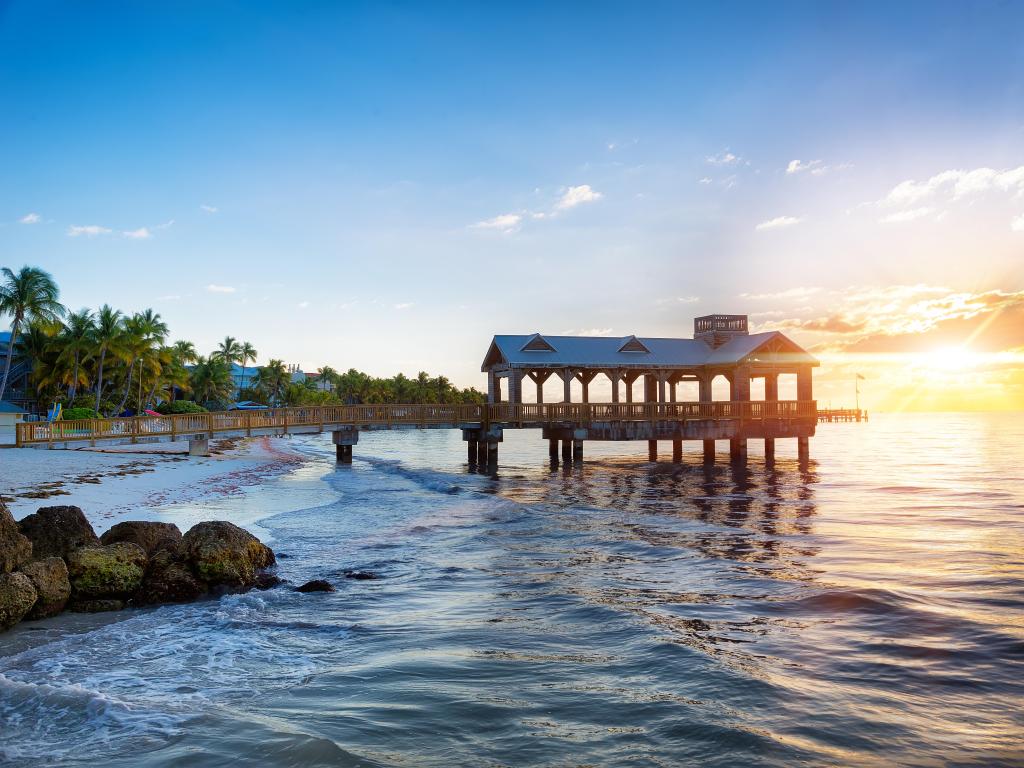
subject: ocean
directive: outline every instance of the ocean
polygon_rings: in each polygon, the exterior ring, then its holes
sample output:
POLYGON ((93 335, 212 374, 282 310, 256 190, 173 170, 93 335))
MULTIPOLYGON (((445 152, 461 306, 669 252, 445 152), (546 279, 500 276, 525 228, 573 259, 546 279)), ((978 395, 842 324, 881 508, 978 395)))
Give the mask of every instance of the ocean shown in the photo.
POLYGON ((280 554, 278 574, 294 584, 325 577, 338 587, 332 594, 302 594, 283 588, 176 606, 26 623, 0 637, 0 762, 9 766, 860 766, 1024 766, 1024 414, 873 415, 871 423, 820 425, 806 467, 797 464, 794 441, 779 441, 776 465, 767 469, 754 440, 746 468, 729 466, 723 442, 717 466, 704 468, 695 443, 676 466, 665 443, 660 464, 646 462, 646 443, 587 444, 584 465, 551 467, 538 431, 507 433, 496 477, 469 472, 459 433, 436 431, 363 434, 352 466, 336 466, 329 436, 293 437, 288 444, 305 457, 292 471, 238 495, 164 509, 163 520, 228 519, 243 521, 280 554))

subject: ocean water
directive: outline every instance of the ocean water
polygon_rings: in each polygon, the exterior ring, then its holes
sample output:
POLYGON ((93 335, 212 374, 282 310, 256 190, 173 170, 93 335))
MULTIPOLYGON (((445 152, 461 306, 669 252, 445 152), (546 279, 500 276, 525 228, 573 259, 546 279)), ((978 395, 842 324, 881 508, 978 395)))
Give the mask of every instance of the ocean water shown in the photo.
POLYGON ((469 473, 458 433, 404 432, 363 434, 352 467, 337 467, 325 437, 291 438, 307 459, 292 472, 238 497, 167 511, 167 518, 221 517, 248 521, 282 556, 278 574, 296 583, 319 576, 337 584, 336 593, 305 595, 282 589, 105 616, 73 616, 25 625, 0 637, 0 763, 13 766, 559 766, 1024 765, 1024 415, 880 415, 867 424, 821 425, 804 469, 795 462, 795 448, 781 440, 775 468, 767 469, 754 442, 746 470, 723 463, 706 470, 691 447, 682 465, 646 463, 646 444, 588 444, 583 466, 550 468, 539 432, 512 433, 503 445, 497 477, 469 473), (352 570, 371 572, 376 580, 347 579, 352 570))

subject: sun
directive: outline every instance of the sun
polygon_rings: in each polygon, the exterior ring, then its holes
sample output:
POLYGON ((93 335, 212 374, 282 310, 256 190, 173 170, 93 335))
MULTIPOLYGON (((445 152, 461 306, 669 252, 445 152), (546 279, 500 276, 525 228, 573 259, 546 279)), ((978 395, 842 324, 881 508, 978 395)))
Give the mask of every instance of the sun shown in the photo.
POLYGON ((925 353, 921 357, 921 362, 927 367, 938 370, 951 371, 962 371, 974 368, 983 362, 981 354, 965 346, 947 346, 925 353))

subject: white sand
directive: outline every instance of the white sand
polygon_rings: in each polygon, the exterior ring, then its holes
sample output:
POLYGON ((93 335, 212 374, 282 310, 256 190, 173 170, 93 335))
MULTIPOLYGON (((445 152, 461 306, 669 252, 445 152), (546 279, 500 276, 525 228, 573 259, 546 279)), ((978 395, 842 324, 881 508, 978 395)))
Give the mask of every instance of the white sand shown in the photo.
POLYGON ((246 487, 259 484, 264 478, 283 472, 302 460, 282 439, 253 438, 239 441, 214 441, 213 451, 223 450, 223 454, 200 458, 187 456, 187 442, 72 450, 27 449, 0 449, 0 494, 17 520, 42 506, 73 505, 81 507, 99 534, 121 519, 154 519, 161 507, 239 493, 246 487), (29 493, 52 493, 46 498, 25 497, 29 493))

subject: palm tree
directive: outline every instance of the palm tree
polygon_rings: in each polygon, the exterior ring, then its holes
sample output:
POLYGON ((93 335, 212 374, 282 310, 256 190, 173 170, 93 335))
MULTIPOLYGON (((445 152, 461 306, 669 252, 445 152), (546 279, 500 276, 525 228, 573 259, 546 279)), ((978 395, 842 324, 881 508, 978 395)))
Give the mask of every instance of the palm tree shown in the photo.
POLYGON ((229 364, 220 356, 215 353, 206 358, 200 356, 193 369, 191 377, 191 387, 195 400, 203 404, 221 404, 230 397, 233 386, 229 364))
POLYGON ((230 372, 231 365, 241 360, 241 351, 242 347, 234 337, 226 336, 224 340, 217 349, 211 356, 222 360, 227 363, 230 372))
POLYGON ((238 388, 240 394, 243 382, 244 381, 246 362, 251 359, 254 363, 258 353, 250 342, 245 342, 240 345, 239 354, 242 371, 239 377, 238 388))
MULTIPOLYGON (((125 347, 126 358, 129 364, 128 377, 123 396, 116 413, 121 413, 127 403, 136 366, 144 357, 148 357, 161 345, 169 330, 158 313, 154 313, 152 309, 134 315, 125 322, 125 347)), ((144 372, 140 371, 138 404, 140 408, 142 404, 141 387, 144 372)))
POLYGON ((107 354, 113 348, 116 354, 118 343, 121 339, 123 327, 122 317, 120 311, 112 309, 109 305, 103 304, 96 316, 92 339, 95 352, 99 354, 96 390, 96 400, 95 411, 99 413, 103 389, 104 365, 107 354))
POLYGON ((23 322, 37 320, 47 322, 54 322, 64 315, 65 309, 59 302, 59 289, 50 274, 38 268, 25 266, 16 273, 6 267, 2 268, 3 282, 0 286, 0 314, 12 315, 11 336, 8 346, 3 376, 0 382, 0 401, 5 393, 17 335, 23 322))
POLYGON ((92 338, 94 327, 94 317, 91 310, 84 308, 77 312, 73 312, 68 315, 60 340, 63 346, 60 353, 62 358, 71 357, 72 363, 67 397, 69 402, 73 402, 79 384, 88 385, 88 379, 82 370, 83 352, 87 357, 92 349, 92 338))
POLYGON ((279 403, 283 392, 290 382, 290 377, 282 360, 271 359, 268 364, 259 368, 257 374, 257 387, 263 390, 274 405, 279 403))

